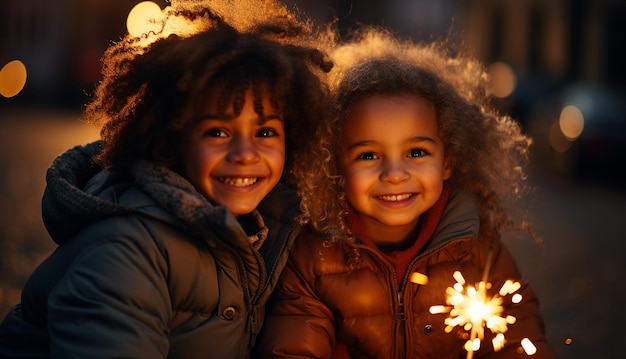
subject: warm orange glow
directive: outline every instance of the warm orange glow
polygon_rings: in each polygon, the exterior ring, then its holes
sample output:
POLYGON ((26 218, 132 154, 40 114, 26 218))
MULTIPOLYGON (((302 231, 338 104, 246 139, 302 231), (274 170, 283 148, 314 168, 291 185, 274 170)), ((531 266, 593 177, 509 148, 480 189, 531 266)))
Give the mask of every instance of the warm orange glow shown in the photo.
POLYGON ((527 338, 523 338, 521 342, 522 347, 528 356, 529 355, 534 355, 537 351, 537 350, 534 344, 527 338))
POLYGON ((463 285, 465 284, 465 280, 463 276, 459 271, 455 271, 453 274, 453 278, 457 281, 458 284, 463 285))
POLYGON ((134 6, 127 18, 127 26, 128 32, 131 36, 138 37, 151 32, 156 32, 160 31, 162 26, 159 20, 161 19, 162 15, 161 9, 159 5, 151 1, 143 1, 134 6))
POLYGON ((6 64, 0 71, 0 95, 9 98, 15 96, 22 90, 25 85, 27 77, 27 71, 25 66, 20 60, 15 60, 6 64))
POLYGON ((550 145, 556 152, 563 153, 567 152, 572 145, 572 141, 565 137, 560 129, 558 122, 555 122, 551 125, 548 136, 550 145))
POLYGON ((559 125, 560 129, 564 136, 570 140, 574 140, 578 138, 582 133, 584 126, 584 117, 581 111, 575 106, 569 105, 564 108, 561 112, 559 120, 559 125))
POLYGON ((413 272, 410 279, 412 282, 421 285, 426 285, 428 282, 428 277, 425 275, 421 273, 415 272, 413 272))
POLYGON ((572 338, 566 338, 565 340, 565 344, 568 345, 572 344, 573 341, 572 338))
POLYGON ((512 94, 517 85, 517 80, 513 69, 508 65, 502 62, 495 62, 487 68, 490 78, 490 86, 492 94, 497 97, 504 98, 512 94))
POLYGON ((505 339, 504 334, 500 333, 498 333, 492 340, 492 344, 494 348, 494 351, 498 351, 502 349, 503 348, 505 343, 505 339))
POLYGON ((442 305, 434 305, 436 306, 432 306, 429 308, 429 312, 432 314, 438 314, 451 311, 450 310, 450 308, 442 305))
POLYGON ((472 341, 467 341, 465 345, 465 350, 469 352, 471 352, 476 351, 480 349, 480 340, 477 338, 476 338, 472 341))

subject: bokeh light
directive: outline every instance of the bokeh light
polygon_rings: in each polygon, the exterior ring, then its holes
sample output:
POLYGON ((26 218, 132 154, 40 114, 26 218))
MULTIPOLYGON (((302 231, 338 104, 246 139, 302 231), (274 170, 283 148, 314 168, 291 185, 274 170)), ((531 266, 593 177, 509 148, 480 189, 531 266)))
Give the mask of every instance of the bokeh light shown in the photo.
POLYGON ((550 145, 555 152, 563 153, 567 152, 572 145, 572 141, 566 137, 561 130, 558 121, 554 121, 551 125, 548 136, 550 145))
POLYGON ((510 96, 517 86, 517 80, 513 69, 505 63, 501 62, 497 62, 490 65, 487 70, 490 77, 490 86, 491 92, 495 97, 504 98, 510 96))
POLYGON ((584 117, 580 109, 573 105, 569 105, 564 108, 561 112, 559 120, 559 126, 561 131, 565 137, 571 140, 575 140, 582 134, 584 126, 584 117))
POLYGON ((9 98, 15 96, 24 88, 27 77, 27 71, 25 66, 20 60, 13 60, 5 65, 0 71, 0 95, 9 98))
POLYGON ((158 20, 162 17, 162 12, 159 5, 151 1, 143 1, 134 6, 132 10, 129 12, 126 23, 128 32, 131 36, 138 37, 151 32, 157 32, 161 29, 161 25, 158 20))

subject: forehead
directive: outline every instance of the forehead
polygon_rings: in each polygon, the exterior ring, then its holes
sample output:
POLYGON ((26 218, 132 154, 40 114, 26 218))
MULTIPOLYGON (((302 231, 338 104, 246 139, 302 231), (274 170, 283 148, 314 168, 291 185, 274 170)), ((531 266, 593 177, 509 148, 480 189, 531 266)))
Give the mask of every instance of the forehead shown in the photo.
POLYGON ((381 96, 377 95, 364 99, 353 105, 344 125, 344 138, 356 141, 382 137, 388 140, 409 138, 417 136, 437 136, 438 132, 437 120, 434 106, 428 101, 419 97, 399 95, 387 96, 381 96))
POLYGON ((197 109, 200 114, 206 114, 235 116, 239 115, 244 105, 248 103, 252 104, 256 112, 262 112, 264 116, 273 115, 277 115, 281 112, 278 105, 274 99, 272 90, 266 86, 255 87, 251 86, 238 88, 230 88, 226 86, 220 86, 209 89, 199 97, 196 105, 197 109))

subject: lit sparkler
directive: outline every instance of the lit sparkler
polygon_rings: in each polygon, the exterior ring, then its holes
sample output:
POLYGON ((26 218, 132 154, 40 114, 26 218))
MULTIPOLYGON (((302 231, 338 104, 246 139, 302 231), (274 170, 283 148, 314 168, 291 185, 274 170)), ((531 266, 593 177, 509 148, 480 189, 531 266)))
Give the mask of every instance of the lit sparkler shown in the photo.
MULTIPOLYGON (((474 352, 480 349, 481 343, 484 338, 485 327, 495 334, 492 344, 495 351, 502 349, 506 341, 504 334, 507 330, 509 324, 515 324, 516 318, 510 315, 502 317, 504 299, 510 300, 514 304, 522 301, 522 294, 516 293, 521 287, 520 283, 507 279, 496 295, 490 296, 486 291, 491 288, 491 283, 487 282, 489 267, 488 265, 481 281, 474 286, 467 285, 464 276, 458 271, 454 272, 453 276, 456 282, 453 286, 446 289, 446 305, 440 305, 430 306, 430 314, 450 313, 444 322, 446 325, 445 332, 450 333, 456 325, 471 333, 464 347, 467 352, 467 359, 471 359, 474 352)), ((528 338, 523 338, 522 346, 528 355, 534 354, 534 346, 528 338)), ((423 285, 427 282, 426 276, 420 273, 417 277, 414 272, 413 282, 423 285)))
MULTIPOLYGON (((502 317, 504 296, 515 293, 521 287, 519 283, 507 280, 497 294, 493 296, 488 296, 487 291, 491 286, 489 282, 481 281, 475 286, 466 286, 464 276, 458 270, 453 275, 457 282, 446 290, 447 297, 446 301, 447 305, 438 305, 430 307, 430 312, 434 314, 443 313, 451 313, 444 321, 446 325, 445 331, 450 333, 456 325, 470 331, 470 337, 465 345, 465 349, 468 353, 467 358, 472 358, 473 352, 478 350, 484 337, 485 326, 496 334, 492 342, 495 351, 501 350, 505 342, 504 334, 507 330, 509 324, 515 323, 516 318, 511 315, 502 317)), ((521 300, 521 295, 517 294, 512 297, 517 301, 521 300)))

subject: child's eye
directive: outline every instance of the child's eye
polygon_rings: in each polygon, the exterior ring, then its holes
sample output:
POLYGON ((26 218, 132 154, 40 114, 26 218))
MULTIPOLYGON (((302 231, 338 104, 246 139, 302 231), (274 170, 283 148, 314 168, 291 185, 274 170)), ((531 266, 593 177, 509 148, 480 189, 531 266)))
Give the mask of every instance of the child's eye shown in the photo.
POLYGON ((373 160, 378 158, 375 153, 371 152, 364 152, 366 153, 362 153, 357 156, 357 159, 364 160, 373 160))
POLYGON ((203 136, 204 137, 225 137, 227 136, 226 132, 220 129, 212 128, 204 131, 203 136))
POLYGON ((412 149, 410 152, 410 157, 416 158, 421 157, 428 155, 428 152, 425 151, 421 149, 412 149))
POLYGON ((277 136, 277 132, 273 130, 268 128, 266 128, 259 130, 257 133, 257 137, 270 137, 277 136))

